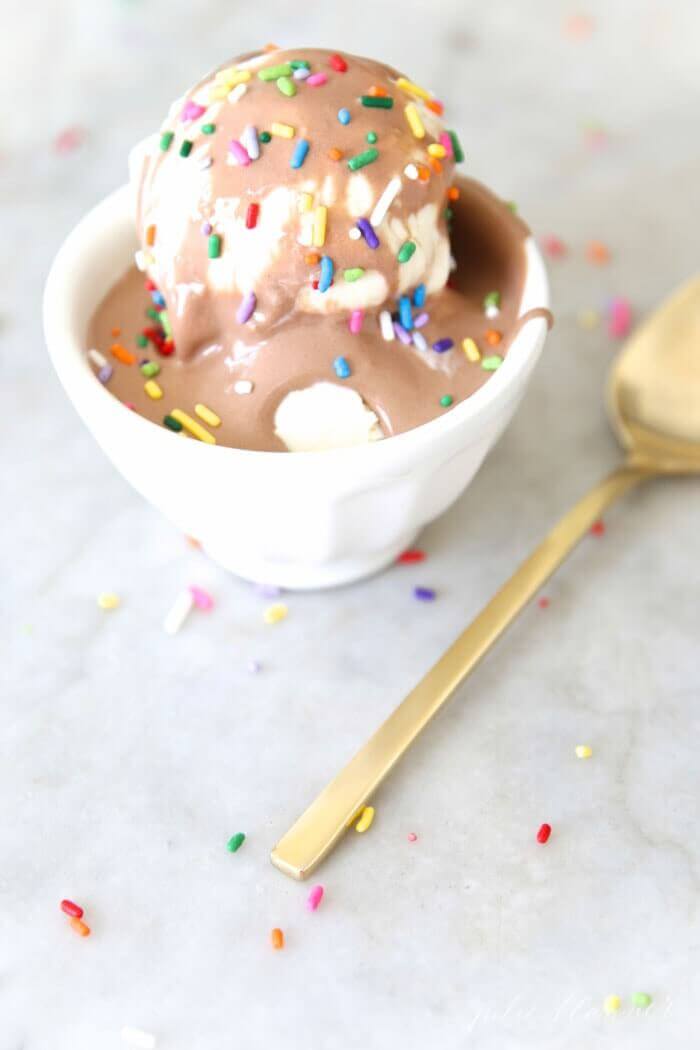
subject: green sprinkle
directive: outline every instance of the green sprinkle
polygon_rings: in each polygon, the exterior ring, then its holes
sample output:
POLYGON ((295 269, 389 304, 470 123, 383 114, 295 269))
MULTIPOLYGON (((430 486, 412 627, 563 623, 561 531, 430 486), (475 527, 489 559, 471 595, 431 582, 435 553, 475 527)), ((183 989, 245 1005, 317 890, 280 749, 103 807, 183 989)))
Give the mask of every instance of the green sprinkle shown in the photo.
POLYGON ((175 432, 179 432, 183 429, 183 425, 176 419, 170 415, 165 415, 163 419, 164 425, 170 429, 175 432))
POLYGON ((166 336, 168 339, 172 338, 172 331, 167 310, 161 310, 159 314, 159 319, 161 326, 162 326, 166 336))
POLYGON ((506 205, 510 211, 514 214, 518 213, 518 208, 517 203, 513 201, 508 201, 510 202, 506 202, 506 205))
POLYGON ((152 307, 150 307, 145 311, 147 316, 152 320, 159 324, 160 321, 160 316, 159 311, 152 307))
POLYGON ((410 240, 404 243, 399 250, 398 255, 398 259, 399 263, 404 263, 410 260, 416 250, 416 243, 410 240))
POLYGON ((444 216, 447 222, 449 222, 453 219, 454 215, 453 209, 449 207, 445 207, 444 216))
POLYGON ((450 395, 445 395, 440 398, 440 405, 443 407, 450 407, 453 403, 453 397, 450 395))
POLYGON ((379 153, 377 149, 373 147, 352 157, 348 161, 348 166, 350 170, 355 171, 374 162, 378 159, 379 153))
POLYGON ((489 292, 484 298, 483 303, 484 310, 490 307, 495 307, 500 308, 501 302, 501 294, 498 290, 489 292))
POLYGON ((355 267, 344 270, 344 277, 345 281, 349 282, 353 282, 359 279, 365 272, 363 268, 359 267, 355 267))
POLYGON ((213 134, 216 129, 216 125, 213 123, 207 123, 201 126, 201 133, 208 135, 213 134))
POLYGON ((367 143, 373 144, 377 142, 378 135, 373 131, 369 131, 366 136, 367 143))
POLYGON ((208 239, 208 258, 215 259, 221 256, 221 237, 217 234, 211 234, 208 239))
POLYGON ((264 131, 259 134, 259 140, 263 143, 269 143, 271 140, 271 132, 264 131))
POLYGON ((239 832, 231 837, 227 844, 227 849, 233 853, 237 852, 245 840, 245 833, 239 832))
POLYGON ((281 77, 289 77, 293 71, 291 64, 286 63, 275 66, 266 68, 259 71, 258 74, 259 79, 266 81, 278 80, 281 77))
POLYGON ((454 157, 456 163, 461 163, 465 157, 463 150, 458 137, 455 131, 449 129, 448 134, 451 141, 454 157))
POLYGON ((181 157, 187 158, 191 151, 194 143, 190 140, 185 139, 182 143, 179 152, 181 157))
POLYGON ((310 69, 310 63, 306 60, 292 60, 289 64, 293 70, 301 68, 310 69))
POLYGON ((363 95, 360 100, 363 106, 370 108, 376 108, 389 109, 393 108, 394 100, 392 97, 384 96, 379 96, 363 95))
POLYGON ((136 342, 139 347, 144 348, 148 345, 148 340, 146 336, 142 334, 139 334, 136 339, 136 342))
POLYGON ((163 151, 167 151, 172 143, 174 136, 174 131, 166 131, 161 134, 160 143, 160 149, 163 151))
POLYGON ((287 97, 292 97, 296 95, 297 89, 294 81, 287 76, 281 76, 275 81, 280 92, 287 97))
POLYGON ((631 1002, 633 1006, 644 1009, 650 1006, 652 1002, 652 997, 647 993, 641 992, 637 992, 631 995, 631 1002))
POLYGON ((151 361, 141 364, 140 369, 141 373, 148 378, 151 378, 159 374, 160 370, 160 366, 156 361, 150 362, 151 361))
POLYGON ((481 364, 482 368, 487 371, 495 371, 503 364, 503 358, 499 355, 492 355, 482 359, 481 364))

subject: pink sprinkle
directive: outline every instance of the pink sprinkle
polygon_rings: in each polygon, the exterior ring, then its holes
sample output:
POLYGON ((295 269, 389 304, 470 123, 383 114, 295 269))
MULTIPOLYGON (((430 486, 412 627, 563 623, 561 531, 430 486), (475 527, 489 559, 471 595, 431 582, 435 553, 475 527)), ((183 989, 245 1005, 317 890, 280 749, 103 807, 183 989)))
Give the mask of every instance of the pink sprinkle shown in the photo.
POLYGON ((352 334, 358 334, 362 328, 364 316, 364 311, 361 309, 356 309, 351 312, 349 323, 349 329, 352 334))
POLYGON ((238 140, 232 140, 229 145, 229 151, 237 164, 241 166, 247 166, 251 164, 251 159, 247 151, 238 140))
POLYGON ((408 834, 408 840, 409 842, 413 842, 417 841, 417 835, 412 832, 408 834))
POLYGON ((307 908, 311 911, 315 911, 319 906, 324 895, 324 887, 321 885, 315 885, 310 891, 307 901, 307 908))
POLYGON ((393 322, 393 326, 395 334, 404 345, 410 345, 412 341, 410 333, 397 322, 393 322))
POLYGON ((306 79, 306 83, 311 86, 321 86, 327 82, 328 78, 327 74, 324 72, 318 72, 311 75, 306 79))
POLYGON ((419 328, 423 327, 429 320, 429 315, 427 312, 423 312, 414 319, 414 327, 419 328))
POLYGON ((452 140, 447 132, 441 132, 440 137, 440 142, 446 150, 448 157, 452 158, 454 155, 452 140))
POLYGON ((205 111, 206 107, 201 105, 190 99, 185 104, 181 112, 180 119, 183 122, 188 122, 196 119, 202 115, 205 111))
POLYGON ((57 153, 68 153, 78 148, 82 143, 84 139, 84 133, 82 129, 76 126, 66 128, 59 133, 54 140, 53 144, 54 148, 57 153))
POLYGON ((214 607, 214 600, 208 592, 194 585, 190 585, 189 589, 195 604, 200 610, 209 611, 214 607))
POLYGON ((553 258, 562 258, 566 253, 566 246, 563 241, 554 235, 546 235, 541 240, 542 247, 546 254, 553 258))
POLYGON ((203 234, 207 235, 211 234, 213 228, 210 222, 206 222, 202 225, 201 230, 203 234))
POLYGON ((632 314, 631 305, 628 299, 621 297, 617 297, 611 300, 609 307, 608 330, 610 335, 615 338, 624 338, 629 333, 632 323, 632 314))
POLYGON ((550 598, 543 596, 538 599, 538 605, 541 609, 545 609, 549 607, 550 603, 550 598))

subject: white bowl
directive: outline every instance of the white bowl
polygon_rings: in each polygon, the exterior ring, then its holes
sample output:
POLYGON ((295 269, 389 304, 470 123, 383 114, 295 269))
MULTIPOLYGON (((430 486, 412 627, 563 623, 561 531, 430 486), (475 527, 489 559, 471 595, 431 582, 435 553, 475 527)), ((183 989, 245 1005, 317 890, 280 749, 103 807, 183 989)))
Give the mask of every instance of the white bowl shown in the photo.
MULTIPOLYGON (((413 541, 420 529, 443 512, 459 497, 512 417, 543 346, 548 326, 541 317, 524 326, 511 346, 502 365, 477 392, 442 417, 403 434, 366 446, 321 452, 290 453, 247 451, 182 440, 123 406, 95 377, 84 352, 88 323, 95 306, 132 261, 137 246, 128 187, 123 187, 95 207, 68 236, 53 263, 44 295, 44 326, 50 356, 67 394, 109 459, 131 484, 183 532, 198 538, 209 555, 227 569, 250 580, 304 590, 346 583, 382 569, 413 541)), ((520 313, 550 304, 545 266, 532 237, 526 243, 528 269, 520 313)))

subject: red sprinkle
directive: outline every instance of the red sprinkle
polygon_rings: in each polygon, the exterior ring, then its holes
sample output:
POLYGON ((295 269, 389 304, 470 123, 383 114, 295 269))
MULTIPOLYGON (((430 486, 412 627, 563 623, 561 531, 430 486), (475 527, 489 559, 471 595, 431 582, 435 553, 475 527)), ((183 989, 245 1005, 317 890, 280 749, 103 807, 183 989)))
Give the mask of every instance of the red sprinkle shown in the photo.
POLYGON ((553 258, 559 258, 564 256, 567 250, 564 242, 556 236, 551 234, 543 237, 541 241, 543 249, 547 255, 553 258))
POLYGON ((61 901, 60 906, 61 910, 66 914, 77 919, 81 919, 84 913, 82 907, 67 899, 61 901))
POLYGON ((255 228, 257 224, 260 207, 258 203, 252 203, 248 205, 246 216, 246 227, 249 229, 255 228))
POLYGON ((605 532, 605 525, 602 519, 599 519, 591 525, 590 533, 595 536, 602 536, 605 532))
POLYGON ((161 345, 157 345, 157 349, 159 353, 163 356, 168 356, 172 354, 175 349, 174 342, 171 340, 164 340, 161 345))
POLYGON ((348 68, 346 61, 339 54, 335 53, 330 56, 329 63, 332 68, 338 72, 346 72, 348 68))
POLYGON ((538 843, 543 844, 547 842, 551 834, 551 827, 548 823, 543 823, 539 829, 536 837, 538 843))
POLYGON ((538 604, 541 609, 545 609, 549 607, 550 603, 550 598, 543 596, 538 599, 538 604))
POLYGON ((411 564, 421 562, 426 559, 426 554, 423 550, 417 549, 408 549, 400 554, 397 559, 397 563, 402 564, 411 564))

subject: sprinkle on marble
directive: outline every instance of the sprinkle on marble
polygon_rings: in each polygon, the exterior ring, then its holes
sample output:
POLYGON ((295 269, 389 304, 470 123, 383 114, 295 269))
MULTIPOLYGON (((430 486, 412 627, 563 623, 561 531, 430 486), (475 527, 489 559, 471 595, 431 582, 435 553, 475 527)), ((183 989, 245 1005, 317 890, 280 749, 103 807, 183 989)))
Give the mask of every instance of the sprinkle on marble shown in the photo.
POLYGON ((605 534, 606 528, 604 521, 601 519, 596 520, 590 528, 591 535, 599 537, 605 534))
POLYGON ((418 600, 424 602, 433 602, 436 598, 436 593, 434 589, 420 586, 416 586, 413 591, 414 597, 418 600))
POLYGON ((537 842, 541 844, 545 844, 549 840, 552 830, 551 826, 547 823, 543 823, 540 827, 537 833, 536 838, 537 842))
POLYGON ((165 633, 172 636, 178 633, 183 626, 189 615, 194 605, 194 599, 191 591, 188 589, 178 595, 173 605, 165 617, 163 624, 163 629, 165 633))
POLYGON ((409 548, 401 553, 397 558, 397 564, 415 564, 425 561, 427 556, 426 552, 421 549, 413 548, 409 548))
POLYGON ((90 927, 79 918, 74 916, 71 916, 68 921, 72 929, 81 937, 86 937, 90 935, 91 931, 90 927))
POLYGON ((324 887, 319 884, 312 887, 307 898, 307 909, 313 912, 317 910, 324 896, 324 887))
POLYGON ((639 1009, 647 1009, 652 1003, 652 997, 650 994, 643 992, 636 992, 631 995, 630 1000, 633 1006, 639 1009))
POLYGON ((542 237, 540 242, 543 250, 547 256, 553 259, 561 258, 565 256, 567 251, 566 245, 560 238, 553 234, 549 234, 542 237))
POLYGON ((120 604, 120 598, 115 592, 101 592, 97 598, 97 603, 100 609, 107 611, 115 610, 120 604))
POLYGON ((632 326, 632 309, 629 299, 622 297, 615 297, 609 302, 608 313, 608 331, 610 336, 618 339, 625 338, 628 334, 632 326))
POLYGON ((611 254, 609 248, 604 242, 597 240, 591 240, 586 247, 586 257, 588 261, 594 265, 602 266, 606 265, 610 262, 611 254))
POLYGON ((551 602, 549 598, 545 596, 541 596, 538 600, 538 607, 541 609, 545 609, 549 607, 551 602))
POLYGON ((621 1009, 621 1000, 619 996, 613 994, 608 996, 604 999, 603 1006, 603 1010, 605 1014, 610 1015, 616 1014, 621 1009))
POLYGON ((210 593, 198 586, 194 585, 190 585, 189 590, 192 596, 195 606, 202 611, 210 611, 214 606, 214 600, 210 593))
POLYGON ((229 839, 227 843, 227 850, 233 853, 237 852, 243 844, 246 837, 243 832, 238 832, 229 839))
POLYGON ((60 907, 63 912, 70 917, 81 919, 84 914, 84 909, 69 899, 63 899, 60 903, 60 907))
POLYGON ((414 843, 412 842, 416 842, 418 837, 416 833, 412 832, 409 832, 407 837, 409 842, 414 843))
POLYGON ((85 133, 83 129, 77 126, 69 126, 60 131, 53 140, 53 147, 55 152, 59 154, 67 154, 73 152, 81 146, 85 138, 85 133))
POLYGON ((283 603, 273 603, 263 612, 263 619, 266 624, 273 625, 285 619, 288 614, 288 607, 283 603))
POLYGON ((279 928, 273 928, 271 932, 271 942, 273 950, 281 950, 284 948, 285 940, 283 931, 279 928))
POLYGON ((359 833, 364 833, 369 829, 373 822, 375 815, 375 809, 371 806, 363 806, 359 812, 359 818, 355 825, 355 830, 359 833))
POLYGON ((247 670, 252 674, 257 674, 261 671, 261 666, 259 662, 254 659, 250 659, 247 664, 247 670))

